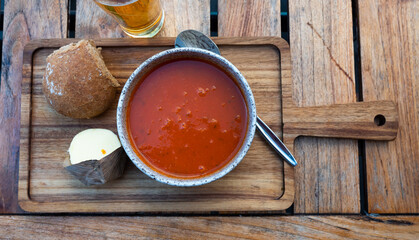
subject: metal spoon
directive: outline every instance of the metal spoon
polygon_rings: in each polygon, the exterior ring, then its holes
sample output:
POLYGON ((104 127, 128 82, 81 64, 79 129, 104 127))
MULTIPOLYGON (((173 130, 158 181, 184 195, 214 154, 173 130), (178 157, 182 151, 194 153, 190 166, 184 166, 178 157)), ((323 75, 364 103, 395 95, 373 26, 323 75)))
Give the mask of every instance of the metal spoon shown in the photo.
MULTIPOLYGON (((177 48, 186 47, 199 48, 207 50, 217 54, 221 56, 219 49, 215 43, 208 37, 202 33, 198 31, 194 30, 185 30, 178 35, 175 41, 175 47, 177 48)), ((256 127, 266 140, 283 159, 291 165, 296 167, 297 163, 296 160, 283 143, 265 123, 257 116, 256 127)))

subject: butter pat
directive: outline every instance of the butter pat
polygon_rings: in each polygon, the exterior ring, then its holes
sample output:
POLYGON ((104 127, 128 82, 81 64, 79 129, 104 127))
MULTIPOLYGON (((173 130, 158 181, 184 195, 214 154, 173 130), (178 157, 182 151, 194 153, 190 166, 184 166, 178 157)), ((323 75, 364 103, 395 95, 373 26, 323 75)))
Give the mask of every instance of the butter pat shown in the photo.
POLYGON ((105 129, 89 129, 81 132, 76 135, 73 139, 71 143, 68 151, 70 156, 70 160, 71 164, 77 164, 84 161, 89 160, 99 160, 105 157, 110 154, 121 146, 121 144, 116 134, 109 130, 105 129))
POLYGON ((68 172, 84 184, 88 186, 93 185, 99 185, 118 178, 122 176, 128 158, 116 134, 109 130, 105 129, 88 129, 77 134, 73 139, 68 150, 70 157, 70 165, 64 167, 68 172))

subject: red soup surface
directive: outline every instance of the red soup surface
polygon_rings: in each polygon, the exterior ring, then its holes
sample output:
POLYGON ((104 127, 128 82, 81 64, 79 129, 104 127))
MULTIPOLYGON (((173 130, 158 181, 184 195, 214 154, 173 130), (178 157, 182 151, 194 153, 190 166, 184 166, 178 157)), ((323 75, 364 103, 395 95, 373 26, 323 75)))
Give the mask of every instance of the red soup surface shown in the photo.
POLYGON ((247 127, 247 121, 248 115, 245 101, 240 90, 232 79, 224 72, 211 64, 197 60, 187 59, 170 62, 156 68, 136 87, 129 103, 127 123, 130 135, 131 141, 136 148, 137 153, 150 168, 167 176, 178 178, 196 178, 210 174, 224 167, 236 154, 243 143, 247 127))

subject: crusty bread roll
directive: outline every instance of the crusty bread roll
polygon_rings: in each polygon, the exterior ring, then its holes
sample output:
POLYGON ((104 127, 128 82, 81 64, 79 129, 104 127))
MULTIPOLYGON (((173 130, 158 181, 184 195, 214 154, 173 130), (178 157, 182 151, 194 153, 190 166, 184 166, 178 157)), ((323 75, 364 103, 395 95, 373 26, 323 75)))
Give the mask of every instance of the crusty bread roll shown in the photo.
POLYGON ((64 46, 57 50, 47 57, 47 62, 46 71, 43 78, 43 91, 46 98, 51 105, 57 112, 69 117, 76 118, 90 118, 98 115, 104 112, 112 103, 115 97, 116 91, 115 87, 119 86, 118 82, 111 74, 107 68, 102 58, 100 51, 95 45, 93 41, 87 40, 81 40, 81 41, 64 46))

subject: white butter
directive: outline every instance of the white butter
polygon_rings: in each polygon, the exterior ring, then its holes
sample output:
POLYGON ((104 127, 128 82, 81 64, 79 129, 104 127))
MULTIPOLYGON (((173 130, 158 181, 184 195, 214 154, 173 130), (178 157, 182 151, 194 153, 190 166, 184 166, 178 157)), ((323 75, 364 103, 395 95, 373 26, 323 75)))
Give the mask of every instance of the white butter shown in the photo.
POLYGON ((105 129, 89 129, 81 132, 76 135, 73 139, 71 143, 68 151, 70 155, 70 160, 71 164, 76 164, 88 160, 99 160, 108 155, 114 151, 121 146, 120 142, 116 134, 109 130, 105 129))

